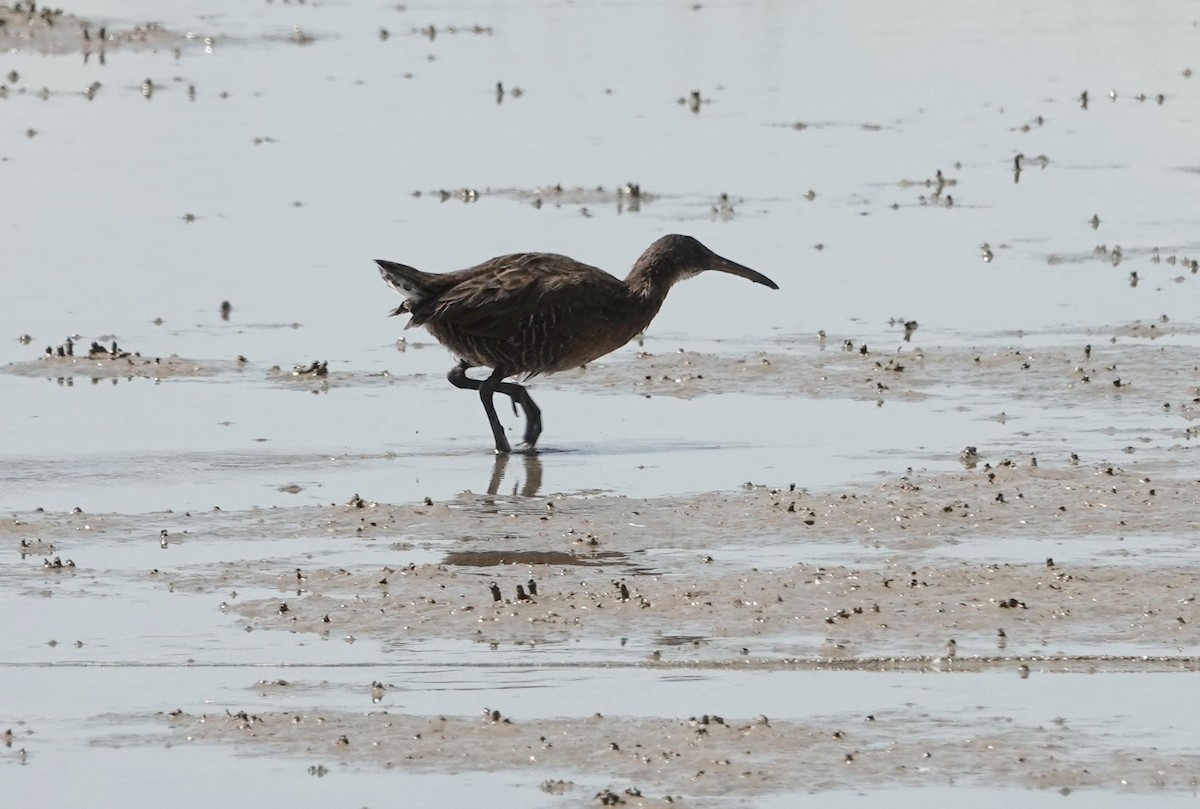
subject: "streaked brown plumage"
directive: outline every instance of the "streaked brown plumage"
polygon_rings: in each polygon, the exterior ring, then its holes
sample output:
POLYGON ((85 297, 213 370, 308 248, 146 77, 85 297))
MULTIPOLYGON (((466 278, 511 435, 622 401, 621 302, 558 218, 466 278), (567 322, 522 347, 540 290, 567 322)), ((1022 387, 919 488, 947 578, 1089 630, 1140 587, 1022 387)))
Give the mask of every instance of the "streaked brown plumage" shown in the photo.
POLYGON ((498 454, 511 451, 492 401, 495 391, 510 396, 526 413, 525 446, 533 448, 542 430, 540 411, 522 385, 504 380, 513 375, 531 376, 579 367, 624 345, 650 325, 673 283, 706 270, 721 270, 776 289, 777 285, 764 275, 715 254, 692 237, 671 234, 655 241, 639 258, 624 281, 604 271, 559 254, 523 253, 500 256, 464 270, 437 275, 385 260, 377 260, 385 281, 407 299, 390 314, 412 313, 407 327, 423 325, 461 360, 447 376, 456 387, 478 390, 492 429, 498 454), (494 372, 484 381, 466 377, 466 369, 478 366, 491 367, 494 372))

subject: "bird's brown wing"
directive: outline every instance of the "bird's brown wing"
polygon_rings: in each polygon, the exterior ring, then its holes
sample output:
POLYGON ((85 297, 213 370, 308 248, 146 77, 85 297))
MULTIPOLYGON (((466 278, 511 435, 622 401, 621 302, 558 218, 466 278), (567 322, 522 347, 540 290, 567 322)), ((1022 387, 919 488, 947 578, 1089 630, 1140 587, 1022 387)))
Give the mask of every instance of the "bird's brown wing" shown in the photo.
POLYGON ((523 253, 497 257, 463 272, 462 280, 435 300, 426 312, 414 312, 414 323, 433 321, 450 325, 464 334, 491 339, 506 339, 518 334, 529 316, 547 308, 572 309, 574 305, 621 285, 620 281, 603 271, 561 255, 541 253, 523 253))

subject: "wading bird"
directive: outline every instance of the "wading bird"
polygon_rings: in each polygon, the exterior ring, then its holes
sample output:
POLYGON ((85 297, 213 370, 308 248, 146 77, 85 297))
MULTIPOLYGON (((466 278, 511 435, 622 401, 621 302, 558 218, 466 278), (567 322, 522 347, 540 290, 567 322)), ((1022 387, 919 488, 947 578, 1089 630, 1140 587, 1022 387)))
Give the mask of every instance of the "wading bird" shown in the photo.
POLYGON ((383 279, 406 299, 390 315, 412 314, 406 328, 422 325, 460 360, 447 376, 454 387, 478 390, 493 433, 497 454, 512 451, 492 401, 496 391, 510 397, 525 412, 524 448, 533 449, 542 431, 541 412, 524 386, 504 379, 516 375, 531 377, 579 367, 621 347, 647 328, 674 283, 708 270, 723 271, 778 290, 778 285, 761 273, 717 255, 692 237, 668 234, 647 247, 624 280, 563 255, 543 253, 522 253, 500 256, 464 270, 435 274, 386 260, 377 260, 383 279), (491 375, 482 380, 467 377, 466 370, 479 366, 493 368, 491 375))

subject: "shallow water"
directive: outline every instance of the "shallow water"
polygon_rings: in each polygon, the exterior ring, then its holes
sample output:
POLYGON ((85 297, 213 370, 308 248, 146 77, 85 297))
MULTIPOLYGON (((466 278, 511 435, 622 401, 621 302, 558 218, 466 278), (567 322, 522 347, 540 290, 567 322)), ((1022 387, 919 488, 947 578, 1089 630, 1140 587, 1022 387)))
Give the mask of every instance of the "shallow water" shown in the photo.
MULTIPOLYGON (((1134 772, 1128 784, 1083 779, 1070 766, 1121 772, 1124 752, 1196 756, 1178 712, 1196 651, 1192 554, 1197 321, 1195 124, 1200 97, 1188 60, 1200 36, 1191 6, 953 4, 783 5, 764 2, 247 4, 215 0, 200 7, 100 2, 67 9, 124 36, 151 18, 163 24, 150 43, 80 49, 77 20, 29 43, 0 35, 1 180, 11 192, 0 300, 0 505, 13 515, 0 606, 15 616, 0 646, 15 742, 0 753, 17 797, 68 804, 121 789, 110 774, 133 760, 143 801, 211 804, 228 782, 296 804, 488 796, 497 805, 589 805, 597 790, 634 785, 581 759, 553 772, 456 771, 445 761, 409 773, 324 749, 184 743, 162 718, 167 711, 371 711, 370 681, 392 682, 384 704, 405 716, 474 716, 487 704, 533 724, 590 717, 682 719, 702 711, 813 722, 874 711, 913 711, 915 739, 947 744, 943 721, 985 732, 974 705, 1022 731, 1065 717, 1081 734, 1065 738, 1064 771, 1037 781, 997 768, 975 782, 924 774, 897 787, 895 759, 766 787, 733 777, 674 791, 687 805, 918 804, 941 800, 1040 805, 1082 788, 1092 804, 1195 802, 1185 778, 1134 772), (561 252, 620 274, 654 237, 681 231, 777 280, 780 291, 707 275, 677 287, 645 338, 586 369, 532 382, 547 423, 540 455, 496 461, 479 402, 443 380, 453 360, 421 330, 406 331, 371 261, 378 256, 443 271, 522 249, 561 252), (276 601, 354 600, 383 569, 408 566, 471 597, 537 575, 554 610, 580 607, 612 576, 668 605, 665 614, 631 608, 594 630, 545 636, 498 612, 493 650, 427 610, 418 632, 352 611, 329 639, 271 613, 276 601), (735 592, 738 576, 796 575, 807 565, 860 571, 864 581, 917 569, 962 599, 925 619, 889 590, 898 638, 846 622, 761 630, 721 598, 717 614, 699 618, 672 601, 675 587, 735 592), (70 335, 164 360, 153 368, 38 359, 70 335), (595 565, 462 564, 463 553, 588 553, 583 535, 600 537, 595 565), (815 514, 813 530, 779 522, 761 488, 732 500, 745 482, 786 489, 815 514), (1076 587, 1104 609, 1050 613, 1048 586, 1076 587), (881 661, 904 657, 906 671, 808 670, 834 660, 881 661), (353 527, 352 494, 385 504, 390 522, 353 527), (977 612, 1020 588, 1030 614, 977 612), (933 671, 949 635, 958 635, 960 671, 933 671), (537 789, 543 778, 577 781, 562 797, 537 789), (313 578, 294 595, 283 581, 298 567, 313 578), (291 375, 314 361, 328 361, 327 378, 291 375), (743 645, 766 669, 737 671, 743 645), (1061 478, 1013 475, 1004 459, 1061 478), (40 566, 56 555, 79 564, 68 572, 40 566), (260 692, 255 682, 283 678, 296 686, 260 692), (856 498, 874 498, 868 511, 836 510, 856 498), (1005 651, 990 637, 1001 622, 1012 637, 1005 651), (1063 578, 1035 569, 1052 555, 1063 578), (569 516, 546 524, 547 501, 569 516), (339 568, 359 578, 335 588, 339 568)), ((648 797, 674 788, 665 774, 641 783, 648 797)))

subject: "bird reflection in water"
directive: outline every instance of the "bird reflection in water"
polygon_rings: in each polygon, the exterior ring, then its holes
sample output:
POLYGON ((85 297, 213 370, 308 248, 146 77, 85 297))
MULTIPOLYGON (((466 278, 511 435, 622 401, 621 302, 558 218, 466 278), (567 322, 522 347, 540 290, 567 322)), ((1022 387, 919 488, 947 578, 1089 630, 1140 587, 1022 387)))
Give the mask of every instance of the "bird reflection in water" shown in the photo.
MULTIPOLYGON (((534 452, 521 453, 521 459, 524 469, 524 481, 521 485, 515 479, 512 483, 512 496, 533 497, 537 496, 542 485, 543 467, 538 453, 534 452)), ((511 455, 501 453, 494 456, 494 465, 492 475, 487 488, 488 495, 495 496, 500 494, 499 488, 505 477, 511 455)))

